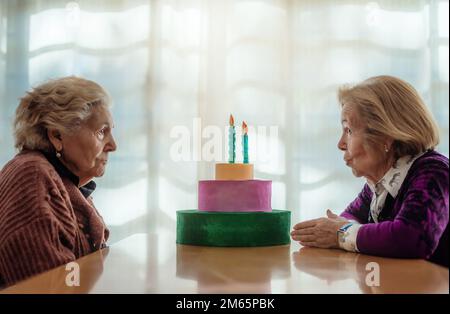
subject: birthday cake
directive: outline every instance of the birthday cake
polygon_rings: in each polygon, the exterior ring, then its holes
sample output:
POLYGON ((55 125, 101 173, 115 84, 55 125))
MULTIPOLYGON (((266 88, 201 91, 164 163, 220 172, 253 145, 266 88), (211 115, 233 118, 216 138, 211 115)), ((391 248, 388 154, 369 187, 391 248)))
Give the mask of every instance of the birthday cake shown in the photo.
POLYGON ((290 211, 284 210, 275 210, 271 208, 272 182, 268 180, 255 180, 253 174, 253 164, 249 164, 244 147, 244 163, 219 163, 215 165, 215 180, 200 180, 198 186, 198 210, 177 210, 177 244, 183 244, 209 246, 231 246, 235 247, 250 246, 263 246, 282 245, 290 243, 289 231, 290 227, 290 211))

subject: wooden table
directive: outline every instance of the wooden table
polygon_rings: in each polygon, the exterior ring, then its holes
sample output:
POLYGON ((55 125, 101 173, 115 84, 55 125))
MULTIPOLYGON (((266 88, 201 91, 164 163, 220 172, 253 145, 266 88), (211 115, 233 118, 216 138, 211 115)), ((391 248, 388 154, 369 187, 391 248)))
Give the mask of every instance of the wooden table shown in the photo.
POLYGON ((76 260, 80 267, 80 287, 67 287, 65 278, 70 273, 62 266, 19 283, 1 291, 1 293, 241 293, 449 293, 449 269, 421 260, 407 260, 383 258, 334 250, 303 248, 296 242, 283 246, 252 248, 223 248, 177 245, 172 234, 161 233, 157 235, 137 234, 129 237, 105 249, 76 260), (367 286, 366 281, 367 276, 371 277, 373 268, 365 269, 370 262, 378 263, 380 272, 380 286, 367 286))

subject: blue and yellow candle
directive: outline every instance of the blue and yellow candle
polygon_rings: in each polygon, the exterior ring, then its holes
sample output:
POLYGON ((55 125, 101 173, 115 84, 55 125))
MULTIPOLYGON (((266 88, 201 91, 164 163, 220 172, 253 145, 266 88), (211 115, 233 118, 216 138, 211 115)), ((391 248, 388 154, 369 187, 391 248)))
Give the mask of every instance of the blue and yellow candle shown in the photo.
POLYGON ((234 119, 231 113, 230 115, 229 123, 229 127, 228 148, 228 156, 229 154, 228 162, 231 163, 235 163, 235 155, 236 137, 236 133, 234 123, 234 119))
POLYGON ((242 128, 242 140, 243 158, 243 162, 244 164, 248 164, 249 163, 248 150, 248 128, 246 123, 244 122, 243 121, 242 128))

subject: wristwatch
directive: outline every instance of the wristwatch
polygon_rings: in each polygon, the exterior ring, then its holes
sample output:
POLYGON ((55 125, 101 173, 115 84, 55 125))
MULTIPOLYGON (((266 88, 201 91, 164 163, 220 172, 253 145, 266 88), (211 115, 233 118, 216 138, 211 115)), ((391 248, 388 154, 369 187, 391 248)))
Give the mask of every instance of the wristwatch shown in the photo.
POLYGON ((343 245, 348 234, 347 230, 354 224, 351 222, 344 225, 338 229, 337 233, 339 245, 341 247, 343 247, 343 245))

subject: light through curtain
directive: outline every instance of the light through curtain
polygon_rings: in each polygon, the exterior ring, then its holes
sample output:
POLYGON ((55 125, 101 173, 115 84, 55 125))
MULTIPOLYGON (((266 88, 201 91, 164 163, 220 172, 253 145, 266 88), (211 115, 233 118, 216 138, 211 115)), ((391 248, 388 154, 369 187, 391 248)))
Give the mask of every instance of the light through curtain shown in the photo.
MULTIPOLYGON (((449 82, 448 67, 448 1, 350 1, 182 0, 176 0, 44 1, 9 0, 0 2, 0 166, 14 155, 11 124, 18 99, 28 88, 50 78, 71 75, 78 75, 97 81, 109 91, 114 101, 115 135, 120 149, 112 155, 105 176, 99 180, 94 200, 112 231, 111 243, 133 233, 164 228, 174 232, 176 210, 196 208, 198 179, 213 178, 213 162, 191 160, 175 162, 169 154, 174 141, 170 134, 174 127, 185 126, 191 133, 190 149, 193 149, 195 122, 200 121, 202 127, 213 125, 224 127, 231 112, 240 120, 245 120, 252 126, 278 126, 277 136, 261 135, 250 139, 250 156, 257 159, 256 177, 273 180, 273 207, 292 210, 292 222, 323 216, 327 207, 339 212, 356 196, 365 181, 353 177, 342 161, 342 155, 336 147, 340 132, 339 110, 335 92, 341 84, 357 82, 374 75, 386 74, 398 76, 413 84, 420 92, 438 120, 442 139, 438 149, 448 156, 448 86, 449 82)), ((208 137, 196 139, 204 143, 208 137)))

